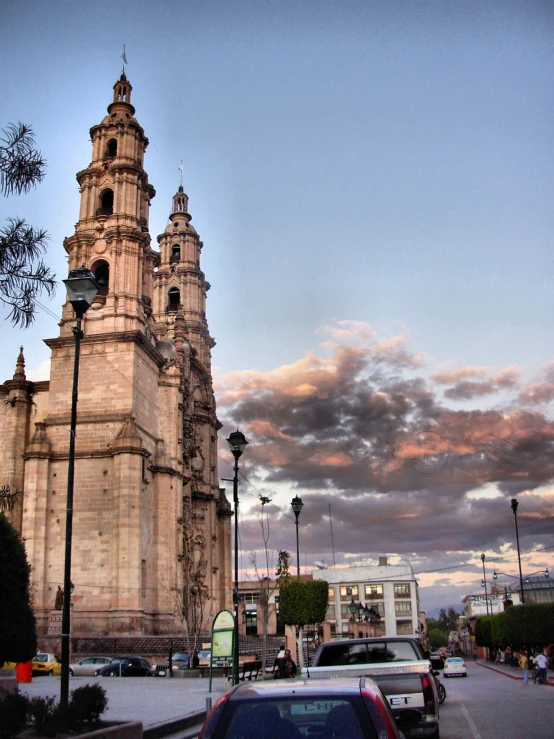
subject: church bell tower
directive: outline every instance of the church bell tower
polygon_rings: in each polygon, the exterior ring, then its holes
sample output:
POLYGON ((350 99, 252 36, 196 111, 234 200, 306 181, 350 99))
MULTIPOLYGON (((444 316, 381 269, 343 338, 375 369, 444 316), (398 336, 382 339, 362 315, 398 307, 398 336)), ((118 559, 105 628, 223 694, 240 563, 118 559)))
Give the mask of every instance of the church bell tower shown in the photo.
MULTIPOLYGON (((173 199, 168 225, 158 239, 160 251, 152 250, 149 229, 149 208, 155 193, 143 165, 148 140, 131 104, 131 84, 122 72, 103 121, 91 128, 92 161, 77 174, 81 200, 75 233, 64 241, 71 271, 83 265, 93 272, 101 289, 83 320, 78 398, 72 556, 72 634, 174 634, 182 631, 184 610, 206 629, 219 609, 231 606, 230 507, 217 480, 217 420, 211 373, 212 340, 206 319, 206 294, 210 286, 199 266, 202 244, 188 214, 188 199, 181 185, 173 199)), ((59 337, 45 341, 52 351, 50 381, 25 390, 33 395, 20 437, 24 462, 22 529, 33 570, 36 611, 52 617, 57 586, 63 582, 64 536, 75 318, 70 302, 64 303, 59 337)))

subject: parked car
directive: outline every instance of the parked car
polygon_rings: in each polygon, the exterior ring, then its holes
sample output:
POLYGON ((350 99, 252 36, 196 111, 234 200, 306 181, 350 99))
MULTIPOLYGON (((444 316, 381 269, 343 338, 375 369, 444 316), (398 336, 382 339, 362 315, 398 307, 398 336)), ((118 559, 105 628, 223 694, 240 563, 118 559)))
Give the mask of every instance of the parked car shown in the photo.
POLYGON ((69 665, 69 676, 86 676, 95 675, 98 669, 103 666, 111 663, 111 658, 99 656, 85 658, 78 662, 69 665))
POLYGON ((32 662, 32 672, 33 676, 38 675, 61 676, 61 663, 55 654, 47 653, 37 653, 32 662))
POLYGON ((94 674, 97 676, 115 676, 128 677, 146 676, 152 674, 152 669, 150 663, 143 657, 135 655, 123 655, 114 657, 108 664, 96 670, 94 674))
MULTIPOLYGON (((187 653, 177 653, 172 656, 172 669, 175 671, 187 670, 189 666, 189 657, 187 653)), ((169 670, 169 661, 156 663, 151 667, 151 674, 155 676, 165 676, 169 670)))
POLYGON ((211 650, 202 649, 198 650, 198 654, 199 666, 209 666, 210 662, 211 654, 211 650))
POLYGON ((467 677, 467 671, 465 661, 460 657, 448 657, 444 662, 443 675, 445 678, 457 675, 467 677))
MULTIPOLYGON (((273 681, 261 681, 240 683, 220 698, 208 716, 200 733, 199 739, 236 739, 247 736, 272 736, 290 739, 300 739, 307 736, 332 737, 344 736, 350 739, 398 739, 402 737, 386 699, 377 684, 367 677, 313 680, 288 680, 277 683, 273 681)), ((414 712, 417 721, 420 714, 414 712)))

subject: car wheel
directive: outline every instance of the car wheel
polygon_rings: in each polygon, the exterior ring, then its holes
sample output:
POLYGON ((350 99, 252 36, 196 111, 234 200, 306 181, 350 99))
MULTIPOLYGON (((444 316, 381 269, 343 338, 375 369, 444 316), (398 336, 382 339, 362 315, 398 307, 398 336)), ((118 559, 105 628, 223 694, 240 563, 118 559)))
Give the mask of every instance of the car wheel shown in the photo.
POLYGON ((73 677, 74 675, 74 671, 71 669, 69 669, 69 676, 73 677))

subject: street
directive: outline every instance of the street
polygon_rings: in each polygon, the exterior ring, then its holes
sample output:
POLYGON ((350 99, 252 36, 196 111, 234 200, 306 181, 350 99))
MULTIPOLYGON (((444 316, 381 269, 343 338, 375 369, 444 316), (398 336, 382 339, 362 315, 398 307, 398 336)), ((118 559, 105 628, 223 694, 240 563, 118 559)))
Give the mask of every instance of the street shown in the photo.
MULTIPOLYGON (((550 739, 554 736, 551 705, 554 698, 553 686, 527 684, 468 660, 467 664, 468 678, 440 678, 447 690, 447 697, 440 709, 440 727, 441 739, 550 739)), ((148 727, 205 709, 208 685, 208 679, 186 680, 171 680, 156 678, 71 678, 70 689, 92 682, 99 682, 108 691, 109 705, 105 718, 109 720, 141 720, 148 727)), ((26 685, 20 685, 20 690, 30 695, 59 695, 59 678, 41 677, 26 685)), ((217 679, 211 697, 214 703, 224 687, 224 680, 217 679)))
POLYGON ((445 685, 447 696, 440 713, 441 739, 522 739, 527 736, 536 739, 551 739, 554 735, 554 729, 551 709, 554 692, 552 686, 536 685, 531 682, 525 686, 521 680, 515 680, 469 661, 467 663, 468 678, 443 678, 441 673, 440 680, 445 685))

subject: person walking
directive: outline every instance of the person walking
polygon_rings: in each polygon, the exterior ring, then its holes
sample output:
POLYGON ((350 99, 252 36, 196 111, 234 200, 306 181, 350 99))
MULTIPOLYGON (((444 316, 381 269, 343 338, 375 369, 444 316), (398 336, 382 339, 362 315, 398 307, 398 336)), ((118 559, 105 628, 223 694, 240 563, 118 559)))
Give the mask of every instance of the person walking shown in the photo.
POLYGON ((535 660, 539 671, 538 676, 538 682, 545 684, 547 683, 547 667, 548 661, 546 656, 543 650, 537 654, 535 660))
POLYGON ((529 663, 527 653, 526 651, 523 651, 520 657, 519 661, 519 665, 523 670, 523 684, 528 684, 529 672, 529 663))

